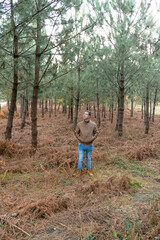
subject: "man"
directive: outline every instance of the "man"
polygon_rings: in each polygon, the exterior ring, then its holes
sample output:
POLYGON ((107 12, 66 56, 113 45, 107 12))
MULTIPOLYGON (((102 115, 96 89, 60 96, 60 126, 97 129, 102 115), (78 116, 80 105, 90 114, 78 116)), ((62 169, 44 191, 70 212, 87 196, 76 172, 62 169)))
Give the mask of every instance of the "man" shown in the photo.
POLYGON ((91 171, 91 157, 93 149, 93 142, 96 138, 98 135, 98 129, 96 123, 91 121, 91 112, 87 110, 86 110, 83 115, 83 121, 82 121, 78 123, 75 131, 75 135, 77 138, 79 142, 78 145, 78 175, 80 176, 82 173, 82 168, 83 164, 84 154, 86 151, 86 162, 87 172, 89 176, 93 177, 93 173, 91 171))

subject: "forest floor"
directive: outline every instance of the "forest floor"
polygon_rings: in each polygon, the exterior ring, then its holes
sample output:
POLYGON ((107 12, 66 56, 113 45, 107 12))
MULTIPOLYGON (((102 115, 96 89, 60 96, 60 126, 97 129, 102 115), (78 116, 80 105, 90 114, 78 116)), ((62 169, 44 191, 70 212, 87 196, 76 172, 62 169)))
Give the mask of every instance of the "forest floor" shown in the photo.
MULTIPOLYGON (((31 123, 28 117, 26 126, 22 131, 20 128, 20 118, 18 112, 15 116, 12 141, 8 142, 4 141, 4 135, 7 119, 0 117, 0 233, 0 240, 24 240, 28 239, 39 240, 104 240, 129 239, 133 240, 142 239, 160 239, 160 119, 157 115, 154 123, 150 123, 150 130, 148 135, 144 135, 144 124, 139 112, 134 112, 134 117, 130 117, 130 111, 125 109, 124 124, 124 133, 122 137, 117 137, 115 130, 115 121, 111 124, 108 118, 102 119, 99 135, 94 144, 92 159, 92 166, 94 175, 93 179, 87 175, 84 162, 83 173, 81 177, 74 176, 77 165, 77 149, 78 143, 73 134, 73 124, 68 121, 66 116, 61 112, 57 114, 57 117, 48 118, 48 112, 43 119, 40 113, 38 119, 38 148, 36 152, 31 146, 31 123)), ((83 110, 79 114, 79 122, 82 118, 83 110)), ((93 117, 92 121, 97 121, 93 117)))

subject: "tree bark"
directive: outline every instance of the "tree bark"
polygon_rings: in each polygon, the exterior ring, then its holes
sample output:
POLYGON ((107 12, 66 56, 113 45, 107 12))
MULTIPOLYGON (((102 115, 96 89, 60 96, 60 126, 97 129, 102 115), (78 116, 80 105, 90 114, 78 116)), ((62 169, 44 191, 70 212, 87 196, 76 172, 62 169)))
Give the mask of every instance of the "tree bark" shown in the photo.
POLYGON ((118 102, 117 106, 118 104, 117 111, 117 115, 116 124, 115 131, 118 131, 118 127, 119 119, 119 114, 120 102, 119 104, 120 100, 119 95, 118 97, 118 102))
POLYGON ((121 65, 120 79, 119 86, 119 114, 118 129, 118 135, 121 136, 122 136, 123 132, 123 125, 124 109, 124 60, 121 65))
POLYGON ((94 103, 94 118, 96 118, 96 107, 94 103))
POLYGON ((52 100, 50 98, 49 103, 49 118, 51 118, 52 114, 52 100))
POLYGON ((141 119, 143 119, 143 111, 144 113, 143 106, 143 101, 142 99, 141 110, 141 119))
POLYGON ((113 123, 114 110, 113 102, 113 98, 112 96, 111 109, 111 123, 113 123))
POLYGON ((21 128, 22 130, 25 126, 26 113, 27 109, 27 101, 26 96, 23 95, 22 98, 23 96, 23 107, 21 121, 21 128))
POLYGON ((42 119, 44 116, 44 99, 42 98, 41 106, 42 110, 42 119))
POLYGON ((13 31, 13 84, 12 91, 11 104, 9 108, 8 122, 7 123, 5 135, 5 139, 11 139, 12 130, 14 114, 15 109, 16 105, 17 94, 18 82, 18 47, 18 36, 16 30, 15 22, 14 17, 14 11, 13 0, 10 0, 11 8, 11 23, 13 31))
POLYGON ((131 98, 131 117, 133 117, 133 106, 134 102, 133 98, 131 98))
POLYGON ((57 100, 55 95, 54 104, 54 115, 56 118, 57 114, 57 110, 56 112, 57 108, 57 100))
POLYGON ((7 106, 9 112, 10 106, 10 102, 11 101, 7 100, 7 106))
POLYGON ((78 78, 77 87, 76 101, 75 106, 75 110, 74 125, 74 130, 76 128, 78 116, 78 111, 80 96, 80 66, 78 66, 77 71, 78 78))
POLYGON ((155 108, 157 100, 157 88, 156 86, 154 100, 153 105, 153 109, 152 118, 152 122, 154 122, 155 114, 155 108))
POLYGON ((147 83, 146 96, 146 102, 145 117, 145 134, 148 134, 149 132, 149 82, 147 83))
POLYGON ((99 90, 98 81, 98 77, 97 79, 97 83, 96 81, 97 87, 96 99, 97 101, 97 116, 98 126, 99 128, 101 123, 100 118, 100 113, 99 100, 99 93, 98 88, 99 90))
MULTIPOLYGON (((40 14, 38 14, 37 19, 37 23, 36 30, 37 28, 36 44, 35 61, 35 73, 34 84, 32 100, 32 117, 31 115, 32 123, 32 145, 35 149, 37 146, 37 137, 38 133, 37 128, 37 103, 38 99, 39 83, 39 79, 40 65, 40 61, 41 53, 40 49, 41 31, 41 21, 40 14)), ((41 0, 38 0, 37 7, 37 11, 40 11, 41 7, 41 0)))
POLYGON ((73 87, 71 87, 71 95, 70 106, 70 110, 71 122, 73 122, 73 87))
POLYGON ((48 112, 48 101, 46 97, 45 104, 45 113, 48 112))
POLYGON ((149 120, 151 120, 152 116, 152 101, 150 99, 150 115, 149 120))

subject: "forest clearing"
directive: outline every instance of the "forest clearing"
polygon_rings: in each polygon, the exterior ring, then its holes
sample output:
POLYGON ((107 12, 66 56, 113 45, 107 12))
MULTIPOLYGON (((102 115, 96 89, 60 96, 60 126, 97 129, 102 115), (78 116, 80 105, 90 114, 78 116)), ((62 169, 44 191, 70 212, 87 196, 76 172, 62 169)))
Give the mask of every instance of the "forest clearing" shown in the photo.
MULTIPOLYGON (((61 108, 55 117, 50 118, 47 112, 44 118, 38 112, 38 134, 39 144, 36 152, 31 146, 30 140, 31 136, 31 121, 27 119, 25 128, 20 130, 20 125, 19 110, 15 115, 15 121, 13 129, 13 135, 14 141, 0 141, 0 216, 1 221, 0 228, 0 239, 38 239, 45 240, 94 239, 98 240, 125 239, 158 239, 160 232, 160 164, 159 160, 160 154, 160 122, 158 114, 155 118, 155 123, 151 123, 150 128, 150 132, 148 135, 144 134, 144 122, 141 118, 141 114, 135 111, 133 117, 130 116, 130 110, 125 109, 124 134, 122 137, 117 137, 117 133, 114 131, 115 125, 115 119, 111 125, 108 116, 108 111, 106 118, 102 119, 99 136, 95 141, 92 159, 94 178, 89 177, 86 173, 84 160, 83 173, 81 177, 76 177, 72 175, 76 171, 78 154, 77 150, 78 142, 73 133, 73 124, 66 117, 61 108)), ((1 126, 0 133, 3 137, 7 119, 0 117, 0 122, 1 126)), ((84 109, 80 109, 78 122, 80 121, 84 109)), ((97 120, 92 117, 94 122, 97 120)))

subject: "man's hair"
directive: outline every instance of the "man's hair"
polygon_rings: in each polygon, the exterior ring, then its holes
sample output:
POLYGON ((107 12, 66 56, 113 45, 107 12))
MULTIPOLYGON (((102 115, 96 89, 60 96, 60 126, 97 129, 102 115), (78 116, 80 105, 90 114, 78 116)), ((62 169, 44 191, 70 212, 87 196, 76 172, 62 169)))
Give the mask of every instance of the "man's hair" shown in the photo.
POLYGON ((91 115, 91 111, 87 110, 84 112, 87 112, 90 117, 91 115))

